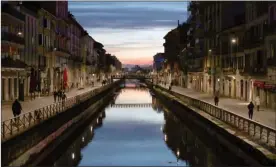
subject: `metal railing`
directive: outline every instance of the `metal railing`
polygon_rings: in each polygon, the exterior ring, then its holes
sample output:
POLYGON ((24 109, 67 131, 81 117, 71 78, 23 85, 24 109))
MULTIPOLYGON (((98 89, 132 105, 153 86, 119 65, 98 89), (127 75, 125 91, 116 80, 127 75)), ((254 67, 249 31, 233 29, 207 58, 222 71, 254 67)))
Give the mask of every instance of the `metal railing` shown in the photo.
POLYGON ((34 126, 60 113, 65 111, 70 108, 96 95, 101 92, 106 90, 112 86, 121 81, 117 81, 112 84, 101 87, 81 94, 74 97, 71 97, 63 101, 56 103, 51 104, 47 106, 28 112, 19 115, 19 116, 9 119, 2 121, 1 130, 1 132, 2 142, 13 137, 18 135, 24 132, 34 126))
POLYGON ((125 79, 131 78, 129 79, 142 78, 152 78, 152 75, 137 74, 128 74, 126 75, 112 75, 111 78, 116 79, 120 79, 127 78, 125 79))
POLYGON ((168 92, 178 98, 189 106, 194 107, 201 110, 230 125, 247 134, 259 143, 273 148, 276 149, 276 129, 267 126, 255 121, 236 114, 234 113, 208 103, 197 99, 192 98, 176 92, 170 91, 160 86, 157 87, 168 92))

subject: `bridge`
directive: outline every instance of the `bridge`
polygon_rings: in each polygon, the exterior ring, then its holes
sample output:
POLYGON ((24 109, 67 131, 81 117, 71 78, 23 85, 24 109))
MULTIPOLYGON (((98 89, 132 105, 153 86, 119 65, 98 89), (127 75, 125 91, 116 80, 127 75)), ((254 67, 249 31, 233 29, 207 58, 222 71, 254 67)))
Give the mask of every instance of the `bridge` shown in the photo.
POLYGON ((151 75, 137 74, 128 74, 124 75, 113 75, 112 74, 111 79, 153 79, 153 76, 151 75))
POLYGON ((128 104, 111 104, 111 108, 147 108, 152 107, 152 103, 135 103, 131 104, 127 103, 128 104))

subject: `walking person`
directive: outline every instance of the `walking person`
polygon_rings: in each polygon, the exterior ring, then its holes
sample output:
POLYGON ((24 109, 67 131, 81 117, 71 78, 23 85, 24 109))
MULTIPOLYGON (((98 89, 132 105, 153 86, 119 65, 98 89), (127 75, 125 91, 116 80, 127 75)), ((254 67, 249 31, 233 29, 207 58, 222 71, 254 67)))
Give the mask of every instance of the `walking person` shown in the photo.
POLYGON ((65 91, 62 92, 62 98, 61 96, 62 100, 62 106, 65 107, 65 101, 67 98, 66 93, 65 95, 65 91))
POLYGON ((257 111, 259 111, 260 107, 260 98, 261 97, 257 96, 255 102, 255 103, 257 107, 257 111))
POLYGON ((173 85, 172 81, 169 86, 169 91, 171 91, 173 85))
MULTIPOLYGON (((19 101, 18 100, 17 98, 13 103, 12 105, 12 109, 14 117, 16 117, 21 114, 22 108, 22 107, 19 101)), ((15 123, 18 124, 19 122, 18 118, 15 118, 15 123)))
POLYGON ((248 106, 249 112, 249 119, 252 119, 253 118, 253 114, 254 106, 253 102, 251 101, 248 106))
POLYGON ((57 94, 58 98, 58 101, 59 103, 62 99, 62 91, 63 90, 59 89, 57 94))
POLYGON ((219 98, 217 95, 215 95, 214 100, 216 106, 218 106, 219 98))
POLYGON ((57 89, 55 88, 53 93, 54 99, 55 104, 56 103, 56 99, 58 95, 57 89))

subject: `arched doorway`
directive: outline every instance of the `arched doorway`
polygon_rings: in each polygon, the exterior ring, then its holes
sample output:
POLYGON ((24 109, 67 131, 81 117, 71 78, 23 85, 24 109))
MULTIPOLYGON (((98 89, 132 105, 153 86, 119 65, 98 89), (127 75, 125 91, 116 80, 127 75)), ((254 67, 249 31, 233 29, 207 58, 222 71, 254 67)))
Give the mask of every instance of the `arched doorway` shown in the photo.
POLYGON ((248 98, 248 83, 249 82, 245 81, 245 99, 247 102, 248 98))

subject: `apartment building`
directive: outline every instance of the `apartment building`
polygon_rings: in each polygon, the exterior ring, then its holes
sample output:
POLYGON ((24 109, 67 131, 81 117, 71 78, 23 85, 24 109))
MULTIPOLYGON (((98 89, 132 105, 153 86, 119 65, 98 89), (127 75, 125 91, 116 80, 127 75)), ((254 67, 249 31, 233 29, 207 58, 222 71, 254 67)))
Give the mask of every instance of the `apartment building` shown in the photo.
POLYGON ((203 62, 204 58, 203 49, 204 44, 203 23, 203 8, 201 7, 199 2, 191 1, 188 6, 188 10, 190 13, 190 15, 187 20, 187 23, 189 26, 187 33, 187 44, 184 49, 183 52, 185 53, 187 64, 188 71, 187 80, 187 84, 188 88, 192 88, 199 91, 203 91, 203 80, 204 76, 203 69, 203 62))

